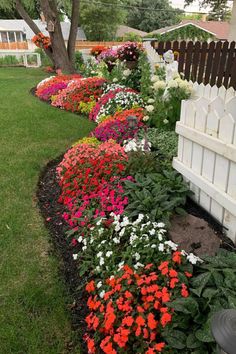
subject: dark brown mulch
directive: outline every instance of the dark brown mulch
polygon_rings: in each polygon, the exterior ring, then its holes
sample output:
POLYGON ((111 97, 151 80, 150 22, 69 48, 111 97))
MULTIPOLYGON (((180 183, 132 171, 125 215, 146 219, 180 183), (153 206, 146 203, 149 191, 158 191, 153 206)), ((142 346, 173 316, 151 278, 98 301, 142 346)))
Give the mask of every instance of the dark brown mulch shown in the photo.
POLYGON ((60 188, 57 182, 56 173, 56 167, 64 156, 60 156, 46 165, 40 175, 37 192, 38 204, 46 226, 51 236, 52 244, 51 252, 59 257, 59 272, 65 283, 72 303, 67 305, 70 310, 72 326, 72 331, 76 331, 75 339, 74 343, 70 343, 67 346, 67 353, 77 345, 80 344, 80 354, 87 353, 86 345, 81 343, 83 343, 82 338, 86 330, 85 318, 87 315, 87 310, 86 305, 87 297, 84 291, 84 286, 82 286, 86 280, 79 277, 77 268, 72 256, 73 252, 73 248, 65 238, 65 234, 68 229, 68 226, 62 217, 63 212, 65 211, 62 204, 58 203, 58 199, 60 194, 60 188))

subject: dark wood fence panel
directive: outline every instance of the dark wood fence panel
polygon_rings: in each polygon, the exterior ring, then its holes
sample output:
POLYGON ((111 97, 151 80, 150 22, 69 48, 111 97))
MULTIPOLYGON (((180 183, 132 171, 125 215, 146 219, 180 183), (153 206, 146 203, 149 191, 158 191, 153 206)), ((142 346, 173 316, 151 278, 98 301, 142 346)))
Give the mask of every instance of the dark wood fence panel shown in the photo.
POLYGON ((236 49, 235 42, 228 43, 227 41, 223 42, 200 42, 198 41, 194 43, 191 41, 187 43, 185 41, 161 42, 153 41, 152 44, 160 56, 163 55, 167 50, 171 49, 175 52, 178 52, 178 69, 180 73, 183 73, 186 79, 190 79, 199 83, 209 84, 212 86, 216 84, 219 88, 223 84, 226 88, 231 86, 236 89, 236 49))

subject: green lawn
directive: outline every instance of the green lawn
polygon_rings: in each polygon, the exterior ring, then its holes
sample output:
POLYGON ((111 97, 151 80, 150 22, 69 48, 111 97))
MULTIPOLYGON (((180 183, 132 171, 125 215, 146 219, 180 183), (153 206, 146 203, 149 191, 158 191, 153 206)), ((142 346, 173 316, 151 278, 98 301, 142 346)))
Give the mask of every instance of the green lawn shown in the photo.
POLYGON ((69 340, 71 335, 69 314, 66 305, 68 298, 63 282, 58 274, 58 259, 46 254, 50 247, 48 235, 38 210, 35 197, 37 181, 40 171, 47 162, 63 152, 71 143, 88 134, 93 127, 92 123, 75 115, 53 108, 30 95, 29 90, 46 75, 41 70, 35 69, 13 68, 1 68, 0 73, 0 198, 1 211, 0 218, 0 354, 16 353, 21 354, 43 354, 52 353, 59 354, 64 353, 65 343, 69 340))

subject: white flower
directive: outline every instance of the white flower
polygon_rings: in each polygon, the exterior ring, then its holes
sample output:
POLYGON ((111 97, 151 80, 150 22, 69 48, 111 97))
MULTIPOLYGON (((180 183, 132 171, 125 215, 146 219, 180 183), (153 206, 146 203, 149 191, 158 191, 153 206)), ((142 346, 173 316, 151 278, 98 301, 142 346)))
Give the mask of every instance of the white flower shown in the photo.
POLYGON ((177 88, 178 87, 178 83, 177 80, 172 79, 172 81, 171 79, 168 83, 168 87, 171 88, 177 88))
POLYGON ((157 75, 153 75, 151 78, 151 82, 155 82, 159 80, 159 77, 157 75))
POLYGON ((73 259, 76 260, 77 260, 78 256, 78 254, 73 254, 73 259))
POLYGON ((102 298, 103 298, 105 294, 105 290, 102 290, 99 295, 101 299, 102 298))
POLYGON ((77 240, 79 243, 83 242, 83 238, 84 237, 80 236, 79 237, 77 240))
POLYGON ((166 119, 164 119, 163 122, 164 124, 168 124, 170 122, 166 119))
POLYGON ((118 80, 119 79, 115 78, 113 80, 114 84, 116 82, 118 82, 118 80))
POLYGON ((187 258, 190 263, 195 264, 198 262, 202 262, 202 260, 198 257, 193 254, 194 253, 189 253, 191 254, 187 255, 187 258))
POLYGON ((165 244, 169 246, 172 250, 176 251, 178 246, 178 245, 170 240, 169 241, 165 241, 165 244))
POLYGON ((149 116, 147 115, 143 117, 143 121, 148 121, 149 120, 149 116))
POLYGON ((105 261, 104 263, 104 259, 105 258, 101 257, 99 262, 100 266, 104 265, 105 261))
POLYGON ((150 235, 155 235, 156 232, 155 229, 151 229, 149 232, 150 235))
POLYGON ((149 112, 153 112, 154 108, 154 106, 153 105, 149 105, 144 108, 149 112))
POLYGON ((154 81, 153 87, 155 91, 161 90, 165 90, 166 86, 166 85, 165 81, 160 80, 155 82, 154 81))
POLYGON ((100 270, 102 269, 98 266, 94 269, 98 272, 102 271, 100 270))
POLYGON ((106 257, 110 257, 113 253, 113 251, 107 251, 106 253, 106 257))
POLYGON ((87 246, 83 246, 82 249, 82 251, 85 251, 87 248, 87 246))
POLYGON ((99 258, 103 255, 103 252, 101 250, 97 255, 98 259, 99 258))
POLYGON ((157 245, 156 244, 152 244, 151 247, 152 248, 157 248, 157 245))
POLYGON ((150 98, 150 100, 149 98, 147 102, 150 104, 154 103, 156 101, 154 99, 150 98))
POLYGON ((114 239, 113 237, 113 242, 116 244, 120 244, 120 239, 115 237, 114 239))
POLYGON ((164 251, 164 244, 162 243, 160 243, 158 247, 158 250, 162 252, 164 251))
POLYGON ((142 263, 138 262, 134 265, 135 270, 136 269, 137 269, 141 267, 145 267, 144 266, 142 263))
POLYGON ((141 258, 140 254, 136 252, 134 255, 137 261, 141 258))
POLYGON ((162 222, 161 222, 157 224, 157 227, 160 228, 164 228, 165 226, 166 225, 162 222))
POLYGON ((120 223, 121 227, 124 227, 130 224, 128 217, 125 216, 123 219, 124 220, 120 223))
POLYGON ((121 228, 123 229, 119 232, 119 236, 122 237, 123 236, 125 232, 125 228, 121 228))
POLYGON ((124 261, 123 261, 119 263, 118 266, 118 270, 121 270, 124 264, 124 261))
POLYGON ((99 281, 97 284, 97 288, 99 289, 102 285, 102 281, 99 281))
POLYGON ((131 74, 131 70, 129 69, 127 69, 123 71, 123 75, 126 77, 127 77, 131 74))

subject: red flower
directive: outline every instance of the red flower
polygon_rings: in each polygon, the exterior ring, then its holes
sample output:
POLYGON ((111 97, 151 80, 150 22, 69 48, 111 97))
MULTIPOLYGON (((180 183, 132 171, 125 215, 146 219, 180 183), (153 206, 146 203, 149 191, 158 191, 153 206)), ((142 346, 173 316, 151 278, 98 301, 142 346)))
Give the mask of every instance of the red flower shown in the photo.
POLYGON ((87 342, 88 353, 91 354, 95 353, 96 348, 95 347, 95 343, 93 339, 89 338, 88 337, 87 342))
POLYGON ((172 260, 176 263, 181 264, 181 252, 177 251, 175 251, 172 256, 172 260))
POLYGON ((167 323, 171 322, 172 317, 171 314, 167 313, 165 313, 161 316, 161 320, 160 321, 163 327, 164 327, 168 324, 167 323))
POLYGON ((87 292, 91 292, 95 291, 95 284, 94 280, 90 281, 86 286, 86 290, 87 292))
POLYGON ((142 316, 138 316, 136 319, 136 324, 137 322, 138 326, 144 326, 145 325, 145 321, 143 317, 142 316))
POLYGON ((147 318, 148 322, 148 327, 152 330, 156 328, 157 326, 157 321, 155 319, 154 315, 151 313, 149 313, 147 318))
POLYGON ((161 352, 164 347, 165 347, 165 343, 163 342, 159 343, 158 343, 153 347, 159 352, 161 352))
POLYGON ((184 297, 188 297, 189 295, 189 291, 188 293, 187 287, 183 282, 181 285, 182 289, 181 290, 181 295, 184 297))

